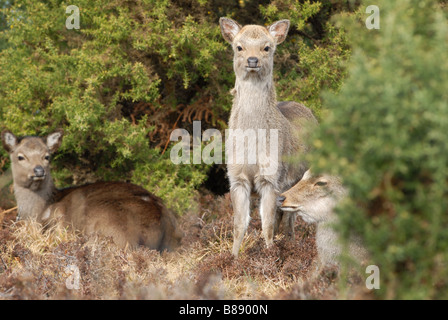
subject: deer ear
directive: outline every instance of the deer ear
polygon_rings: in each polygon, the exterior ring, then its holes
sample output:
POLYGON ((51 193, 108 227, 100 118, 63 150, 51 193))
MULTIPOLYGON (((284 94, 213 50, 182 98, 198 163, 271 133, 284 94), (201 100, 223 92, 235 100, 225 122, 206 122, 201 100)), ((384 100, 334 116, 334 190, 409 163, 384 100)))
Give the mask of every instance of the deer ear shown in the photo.
POLYGON ((56 151, 60 146, 62 142, 63 132, 63 130, 62 129, 58 129, 53 133, 49 134, 46 138, 46 144, 50 151, 50 153, 52 153, 56 151))
POLYGON ((289 20, 281 20, 274 23, 270 26, 269 25, 268 30, 272 37, 276 40, 276 44, 278 44, 282 43, 285 39, 289 30, 290 22, 289 20))
POLYGON ((225 40, 231 44, 232 44, 235 37, 241 29, 242 27, 235 21, 231 19, 227 18, 221 17, 219 21, 221 30, 221 32, 225 40))
POLYGON ((18 140, 16 136, 8 130, 4 130, 1 134, 2 143, 4 148, 8 153, 12 153, 16 147, 18 142, 18 140))
POLYGON ((306 180, 312 177, 311 169, 308 169, 304 174, 302 178, 300 179, 302 180, 306 180))

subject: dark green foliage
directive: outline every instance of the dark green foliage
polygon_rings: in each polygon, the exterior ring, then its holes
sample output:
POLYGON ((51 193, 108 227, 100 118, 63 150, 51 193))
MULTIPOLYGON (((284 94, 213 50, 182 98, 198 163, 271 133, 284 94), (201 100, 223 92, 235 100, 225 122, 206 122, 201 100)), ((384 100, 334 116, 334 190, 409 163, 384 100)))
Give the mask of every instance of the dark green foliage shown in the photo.
MULTIPOLYGON (((192 197, 205 178, 209 165, 173 165, 168 157, 172 143, 168 143, 171 131, 176 127, 190 129, 193 120, 202 120, 202 130, 212 127, 225 130, 231 105, 230 91, 234 83, 231 49, 221 36, 218 24, 219 16, 231 17, 242 23, 268 24, 277 19, 290 18, 292 23, 290 36, 279 48, 276 58, 276 76, 279 100, 298 100, 310 106, 319 114, 321 104, 319 96, 322 87, 338 90, 345 72, 340 62, 347 59, 349 53, 344 33, 330 24, 329 20, 334 12, 349 9, 342 6, 332 11, 327 3, 287 0, 278 1, 160 0, 128 1, 80 0, 73 3, 57 0, 43 1, 23 0, 19 1, 1 1, 0 47, 0 127, 6 127, 19 135, 44 135, 59 127, 65 130, 64 143, 53 161, 58 187, 100 179, 129 180, 140 184, 166 199, 170 206, 181 212, 193 204, 192 197), (67 18, 66 7, 73 4, 80 8, 80 30, 65 28, 67 18), (320 14, 310 25, 309 19, 320 14)), ((2 160, 7 156, 2 149, 2 160)))
POLYGON ((347 33, 353 46, 349 75, 338 94, 325 93, 324 100, 325 112, 320 130, 314 138, 315 152, 311 160, 316 171, 324 170, 340 175, 351 194, 338 210, 341 220, 340 229, 346 237, 352 232, 360 234, 371 253, 371 264, 379 266, 381 273, 381 289, 374 292, 382 298, 418 299, 448 298, 448 213, 448 141, 447 137, 448 119, 448 24, 440 6, 432 1, 401 0, 397 1, 377 1, 381 14, 380 30, 368 30, 364 27, 365 7, 356 15, 360 20, 351 23, 347 33))

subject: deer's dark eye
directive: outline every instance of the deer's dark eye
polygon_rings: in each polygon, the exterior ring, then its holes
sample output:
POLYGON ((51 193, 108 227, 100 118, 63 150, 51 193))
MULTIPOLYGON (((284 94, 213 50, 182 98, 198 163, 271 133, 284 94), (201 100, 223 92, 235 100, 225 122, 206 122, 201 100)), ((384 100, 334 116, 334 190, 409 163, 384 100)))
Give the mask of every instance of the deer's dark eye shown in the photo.
POLYGON ((25 160, 26 159, 22 156, 18 156, 18 160, 21 161, 25 160))
POLYGON ((237 46, 237 50, 240 51, 244 50, 243 49, 241 46, 237 46))
POLYGON ((268 47, 267 45, 264 49, 264 51, 268 52, 270 49, 269 45, 268 47))
POLYGON ((50 160, 50 155, 49 157, 48 155, 43 158, 48 161, 50 160))
POLYGON ((315 183, 315 185, 320 186, 326 186, 327 184, 327 182, 325 181, 319 181, 315 183))

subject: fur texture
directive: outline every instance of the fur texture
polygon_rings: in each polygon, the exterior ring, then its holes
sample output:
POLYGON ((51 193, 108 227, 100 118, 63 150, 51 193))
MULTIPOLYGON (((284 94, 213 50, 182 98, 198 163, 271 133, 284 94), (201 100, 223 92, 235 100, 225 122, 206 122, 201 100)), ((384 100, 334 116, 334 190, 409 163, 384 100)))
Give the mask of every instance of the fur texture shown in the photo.
POLYGON ((5 149, 9 152, 11 160, 15 195, 18 206, 18 219, 36 220, 45 224, 49 223, 62 222, 87 234, 99 234, 112 237, 115 243, 122 247, 134 247, 141 245, 161 251, 174 249, 180 244, 181 234, 173 214, 165 207, 160 199, 141 187, 132 184, 119 182, 100 182, 88 185, 58 190, 54 185, 50 171, 50 156, 60 146, 63 134, 61 130, 53 133, 46 137, 26 137, 19 139, 7 130, 2 133, 2 142, 5 149))
MULTIPOLYGON (((263 138, 265 143, 246 143, 243 148, 227 148, 227 157, 242 155, 257 155, 255 163, 249 161, 228 163, 228 175, 230 183, 230 189, 234 212, 234 236, 233 255, 237 256, 250 219, 250 194, 253 189, 260 195, 260 211, 264 238, 268 247, 273 244, 274 230, 280 225, 287 236, 294 238, 294 214, 285 213, 282 218, 280 214, 276 214, 276 198, 278 194, 287 189, 300 179, 306 169, 306 163, 292 164, 284 160, 285 156, 306 152, 307 148, 302 142, 301 136, 304 132, 304 127, 309 124, 316 124, 317 122, 311 111, 303 105, 293 102, 277 103, 275 88, 272 77, 275 48, 285 39, 289 28, 289 20, 281 20, 268 27, 249 25, 242 27, 236 22, 227 18, 220 18, 220 24, 223 38, 231 44, 234 51, 234 70, 236 77, 235 86, 232 91, 234 98, 229 123, 229 130, 235 130, 265 132, 263 138), (277 136, 270 136, 271 129, 276 130, 277 136), (266 171, 266 166, 275 169, 266 171)), ((228 137, 226 147, 231 145, 228 137)))

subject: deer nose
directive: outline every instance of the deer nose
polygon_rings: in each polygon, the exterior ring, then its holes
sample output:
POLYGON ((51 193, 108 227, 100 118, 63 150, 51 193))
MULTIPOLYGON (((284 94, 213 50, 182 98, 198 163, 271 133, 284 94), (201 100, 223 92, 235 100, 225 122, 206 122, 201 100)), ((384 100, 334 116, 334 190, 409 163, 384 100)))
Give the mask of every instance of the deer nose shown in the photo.
POLYGON ((285 196, 278 196, 277 199, 277 205, 280 206, 281 206, 286 198, 285 196))
POLYGON ((45 171, 43 167, 41 166, 36 166, 33 171, 34 171, 35 176, 38 177, 43 177, 45 175, 45 171))
POLYGON ((256 57, 250 57, 247 59, 248 65, 249 67, 253 68, 257 67, 258 62, 258 58, 256 57))

